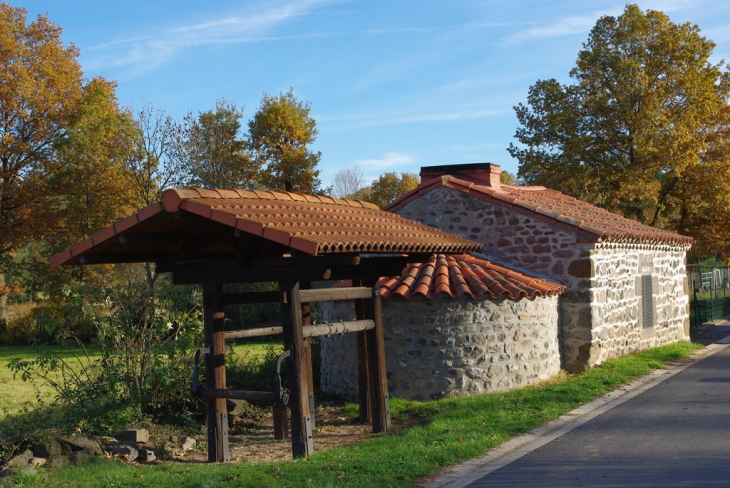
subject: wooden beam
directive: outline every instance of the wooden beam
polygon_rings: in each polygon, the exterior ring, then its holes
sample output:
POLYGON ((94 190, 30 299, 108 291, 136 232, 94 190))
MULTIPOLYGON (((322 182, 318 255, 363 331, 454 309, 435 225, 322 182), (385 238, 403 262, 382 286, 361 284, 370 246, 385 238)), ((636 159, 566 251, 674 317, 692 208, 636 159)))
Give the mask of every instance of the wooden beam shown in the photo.
POLYGON ((163 267, 162 270, 173 272, 173 283, 178 284, 195 284, 209 282, 213 280, 223 283, 240 283, 285 281, 294 278, 300 280, 317 281, 330 279, 331 271, 323 266, 295 266, 290 268, 284 267, 258 268, 245 268, 235 261, 180 263, 163 267))
POLYGON ((225 332, 225 339, 228 340, 244 338, 260 337, 264 336, 277 335, 282 333, 283 329, 281 326, 275 326, 271 327, 262 327, 251 329, 230 330, 225 332))
POLYGON ((303 302, 313 302, 332 301, 351 300, 367 298, 372 298, 372 289, 365 287, 352 287, 350 288, 330 288, 318 289, 300 290, 300 300, 303 302))
POLYGON ((309 337, 324 336, 328 335, 346 333, 356 332, 373 329, 375 326, 374 320, 355 320, 355 321, 327 323, 310 326, 305 326, 303 329, 303 337, 309 337))
POLYGON ((375 327, 366 332, 367 338, 369 369, 370 408, 373 432, 377 433, 390 430, 390 410, 388 390, 384 339, 382 318, 381 297, 379 291, 374 294, 372 299, 365 301, 365 314, 375 322, 375 327))
MULTIPOLYGON (((307 394, 311 427, 313 431, 316 426, 314 390, 314 379, 312 355, 311 336, 305 339, 304 352, 306 356, 307 394)), ((302 301, 301 304, 303 331, 303 337, 305 334, 305 330, 311 328, 311 311, 310 304, 302 301)), ((308 292, 311 285, 309 282, 302 282, 300 292, 300 302, 302 293, 308 292)))
MULTIPOLYGON (((206 355, 206 389, 226 390, 225 353, 225 346, 223 326, 224 322, 224 316, 222 300, 222 285, 218 283, 205 283, 203 288, 204 328, 205 343, 210 347, 210 353, 206 355)), ((222 413, 228 413, 225 398, 207 398, 208 462, 227 462, 223 436, 228 427, 222 424, 222 413)))
MULTIPOLYGON (((371 422, 370 421, 369 394, 369 389, 368 346, 367 341, 368 337, 365 330, 357 332, 357 350, 358 372, 358 391, 359 413, 359 421, 364 424, 371 422)), ((355 300, 356 319, 365 320, 365 307, 364 300, 355 300)), ((362 280, 353 280, 353 284, 362 285, 362 280)))
POLYGON ((299 299, 299 281, 288 280, 280 283, 280 288, 285 298, 285 303, 282 308, 283 322, 283 332, 285 348, 291 350, 291 357, 287 363, 290 395, 291 427, 292 451, 293 457, 305 457, 312 454, 311 428, 307 393, 306 360, 302 327, 302 316, 301 303, 299 299), (306 428, 309 423, 310 429, 306 428))
POLYGON ((248 267, 252 259, 252 257, 247 251, 241 240, 234 236, 234 230, 226 228, 223 232, 227 239, 232 251, 235 256, 237 261, 244 267, 248 267))
POLYGON ((212 260, 187 263, 158 264, 159 272, 172 272, 174 284, 194 284, 215 281, 226 283, 266 282, 283 281, 294 279, 301 281, 318 281, 332 279, 341 279, 362 278, 372 280, 384 276, 400 276, 409 262, 419 262, 428 261, 428 254, 414 254, 409 256, 387 256, 381 257, 373 256, 361 257, 358 264, 345 264, 346 261, 357 261, 351 256, 346 256, 347 259, 334 259, 338 256, 302 256, 260 259, 252 261, 247 268, 235 260, 210 261, 212 260))
MULTIPOLYGON (((302 332, 304 338, 314 337, 345 333, 358 332, 373 329, 375 325, 373 320, 358 320, 354 321, 326 323, 309 326, 302 326, 302 332)), ((267 336, 281 334, 283 331, 283 327, 277 326, 262 327, 251 329, 228 330, 224 334, 226 340, 267 336)))
POLYGON ((134 234, 122 234, 118 235, 118 242, 121 244, 157 243, 173 243, 178 242, 182 243, 191 242, 197 239, 199 236, 193 233, 183 234, 151 233, 147 234, 138 233, 134 234))
POLYGON ((161 254, 145 253, 126 253, 122 254, 81 254, 78 258, 79 264, 84 265, 102 264, 125 263, 150 262, 154 262, 161 258, 161 254))
POLYGON ((198 387, 197 394, 202 397, 211 398, 237 399, 251 401, 271 403, 279 402, 280 400, 278 395, 274 392, 267 392, 243 390, 235 390, 219 389, 203 387, 198 387))
POLYGON ((280 402, 276 402, 272 407, 272 411, 274 430, 274 440, 284 440, 288 438, 288 422, 286 406, 280 402))

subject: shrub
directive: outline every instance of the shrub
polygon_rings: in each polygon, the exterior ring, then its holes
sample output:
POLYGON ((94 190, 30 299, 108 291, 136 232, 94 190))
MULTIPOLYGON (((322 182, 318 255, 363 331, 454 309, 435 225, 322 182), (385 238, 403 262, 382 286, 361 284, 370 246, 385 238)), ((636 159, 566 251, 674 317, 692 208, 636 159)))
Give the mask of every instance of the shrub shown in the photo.
POLYGON ((76 430, 93 434, 102 434, 150 419, 157 420, 179 417, 180 413, 197 410, 197 401, 190 396, 192 354, 198 341, 202 338, 202 314, 197 305, 186 311, 180 311, 174 289, 160 299, 150 299, 149 307, 141 317, 130 314, 123 304, 107 300, 104 308, 96 308, 92 317, 101 357, 93 360, 88 354, 68 360, 55 353, 41 352, 35 360, 13 360, 9 365, 24 381, 43 382, 57 392, 52 407, 59 407, 64 413, 64 423, 76 430))
POLYGON ((72 335, 85 342, 91 340, 95 334, 95 329, 92 316, 85 312, 76 299, 63 302, 56 301, 46 302, 38 305, 26 304, 13 306, 13 312, 8 318, 5 329, 0 332, 0 345, 59 344, 67 337, 72 335))

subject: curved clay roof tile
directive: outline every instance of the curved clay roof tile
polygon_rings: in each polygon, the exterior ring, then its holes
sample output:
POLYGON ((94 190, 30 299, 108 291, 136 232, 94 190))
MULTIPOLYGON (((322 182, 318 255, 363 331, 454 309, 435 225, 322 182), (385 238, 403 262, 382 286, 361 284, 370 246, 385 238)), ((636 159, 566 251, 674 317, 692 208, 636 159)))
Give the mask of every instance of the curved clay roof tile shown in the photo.
POLYGON ((432 263, 414 264, 409 265, 407 274, 404 276, 380 279, 379 285, 382 296, 388 298, 399 296, 408 299, 419 295, 431 300, 444 293, 455 299, 466 296, 477 299, 488 293, 493 299, 506 295, 515 300, 520 297, 551 296, 565 293, 566 287, 533 277, 493 264, 487 260, 466 255, 450 256, 439 255, 431 258, 432 263))

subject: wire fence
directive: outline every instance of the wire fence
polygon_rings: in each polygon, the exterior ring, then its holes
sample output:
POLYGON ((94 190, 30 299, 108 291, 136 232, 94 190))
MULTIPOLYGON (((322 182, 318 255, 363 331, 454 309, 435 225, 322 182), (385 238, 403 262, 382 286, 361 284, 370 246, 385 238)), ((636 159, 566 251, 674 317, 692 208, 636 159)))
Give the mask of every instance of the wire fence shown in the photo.
POLYGON ((723 318, 730 314, 730 295, 728 288, 730 274, 728 267, 704 267, 697 265, 687 265, 688 282, 690 286, 690 317, 692 327, 699 327, 704 323, 723 318))

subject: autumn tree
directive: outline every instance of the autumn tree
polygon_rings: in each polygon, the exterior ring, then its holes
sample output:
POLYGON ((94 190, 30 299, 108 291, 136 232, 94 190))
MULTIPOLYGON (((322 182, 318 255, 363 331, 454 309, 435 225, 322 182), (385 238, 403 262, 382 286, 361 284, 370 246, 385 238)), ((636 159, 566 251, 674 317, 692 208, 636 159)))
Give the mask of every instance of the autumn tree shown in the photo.
POLYGON ((163 192, 167 189, 184 185, 186 179, 185 170, 178 152, 178 147, 182 131, 181 127, 168 115, 162 109, 156 109, 151 103, 147 103, 134 113, 135 130, 133 142, 133 150, 129 151, 125 165, 127 169, 127 183, 131 192, 131 199, 129 203, 137 210, 159 201, 163 192))
POLYGON ((69 116, 65 136, 57 141, 58 169, 51 174, 49 187, 54 197, 54 212, 61 218, 63 229, 68 236, 61 248, 87 238, 96 231, 131 213, 134 209, 131 204, 133 188, 127 183, 125 164, 133 150, 136 128, 130 112, 119 107, 115 92, 115 84, 101 78, 96 78, 86 85, 76 108, 69 116))
MULTIPOLYGON (((730 121, 727 101, 730 94, 730 77, 722 62, 713 65, 710 60, 715 44, 701 35, 697 25, 672 23, 664 13, 650 10, 643 12, 635 5, 627 5, 620 17, 604 16, 598 20, 570 73, 575 83, 562 85, 554 79, 537 81, 528 91, 527 105, 519 104, 515 109, 521 126, 515 134, 520 145, 510 144, 508 152, 519 161, 519 175, 531 184, 539 184, 554 188, 648 224, 698 236, 699 223, 690 220, 703 212, 693 206, 697 196, 705 193, 707 178, 719 191, 714 195, 707 195, 706 205, 727 193, 730 183, 727 173, 726 129, 730 121)), ((728 206, 718 200, 716 207, 727 215, 728 206)))
MULTIPOLYGON (((88 238, 96 231, 108 226, 132 212, 133 189, 128 183, 126 162, 134 148, 134 141, 137 128, 129 110, 120 108, 115 92, 116 84, 101 78, 95 78, 83 87, 81 96, 73 111, 67 115, 65 135, 57 139, 55 156, 58 164, 50 174, 47 183, 52 196, 49 202, 55 215, 59 220, 56 231, 47 243, 51 253, 60 251, 74 243, 88 238)), ((76 280, 87 285, 99 285, 106 276, 101 267, 77 267, 70 270, 60 270, 56 273, 75 275, 76 280)))
MULTIPOLYGON (((160 200, 163 192, 169 188, 185 186, 189 178, 188 169, 181 156, 180 151, 183 134, 182 127, 161 109, 157 109, 150 103, 145 103, 133 114, 134 124, 134 135, 132 143, 132 150, 127 153, 125 178, 129 191, 125 194, 130 198, 129 203, 136 211, 160 200)), ((154 296, 158 276, 154 263, 142 263, 146 282, 148 296, 154 296)))
POLYGON ((382 208, 391 203, 401 196, 417 187, 420 182, 420 176, 414 173, 401 172, 399 176, 396 172, 386 172, 371 184, 370 188, 371 192, 362 199, 375 204, 382 208))
POLYGON ((27 10, 0 3, 0 247, 0 326, 5 323, 7 292, 5 288, 5 264, 10 252, 28 239, 41 237, 54 227, 53 217, 45 211, 44 203, 48 193, 46 181, 49 170, 56 160, 54 156, 54 142, 64 133, 68 114, 81 94, 83 73, 77 59, 79 53, 75 45, 64 46, 61 40, 62 29, 40 14, 35 21, 27 23, 27 10))
POLYGON ((200 112, 196 118, 191 112, 185 118, 179 154, 186 168, 188 176, 188 185, 209 188, 252 188, 259 178, 260 160, 251 157, 247 150, 248 142, 242 133, 240 120, 243 115, 243 110, 224 100, 218 100, 214 110, 200 112))
POLYGON ((362 170, 356 165, 354 166, 342 169, 336 172, 333 180, 332 189, 332 195, 339 198, 350 198, 365 186, 365 181, 362 170))
POLYGON ((286 93, 282 93, 278 96, 272 96, 264 93, 259 109, 249 123, 250 146, 256 159, 263 167, 261 183, 272 190, 283 191, 287 190, 308 194, 316 194, 322 192, 317 166, 321 158, 321 152, 311 152, 308 145, 314 142, 318 133, 315 120, 310 115, 310 104, 299 101, 291 89, 286 93))

